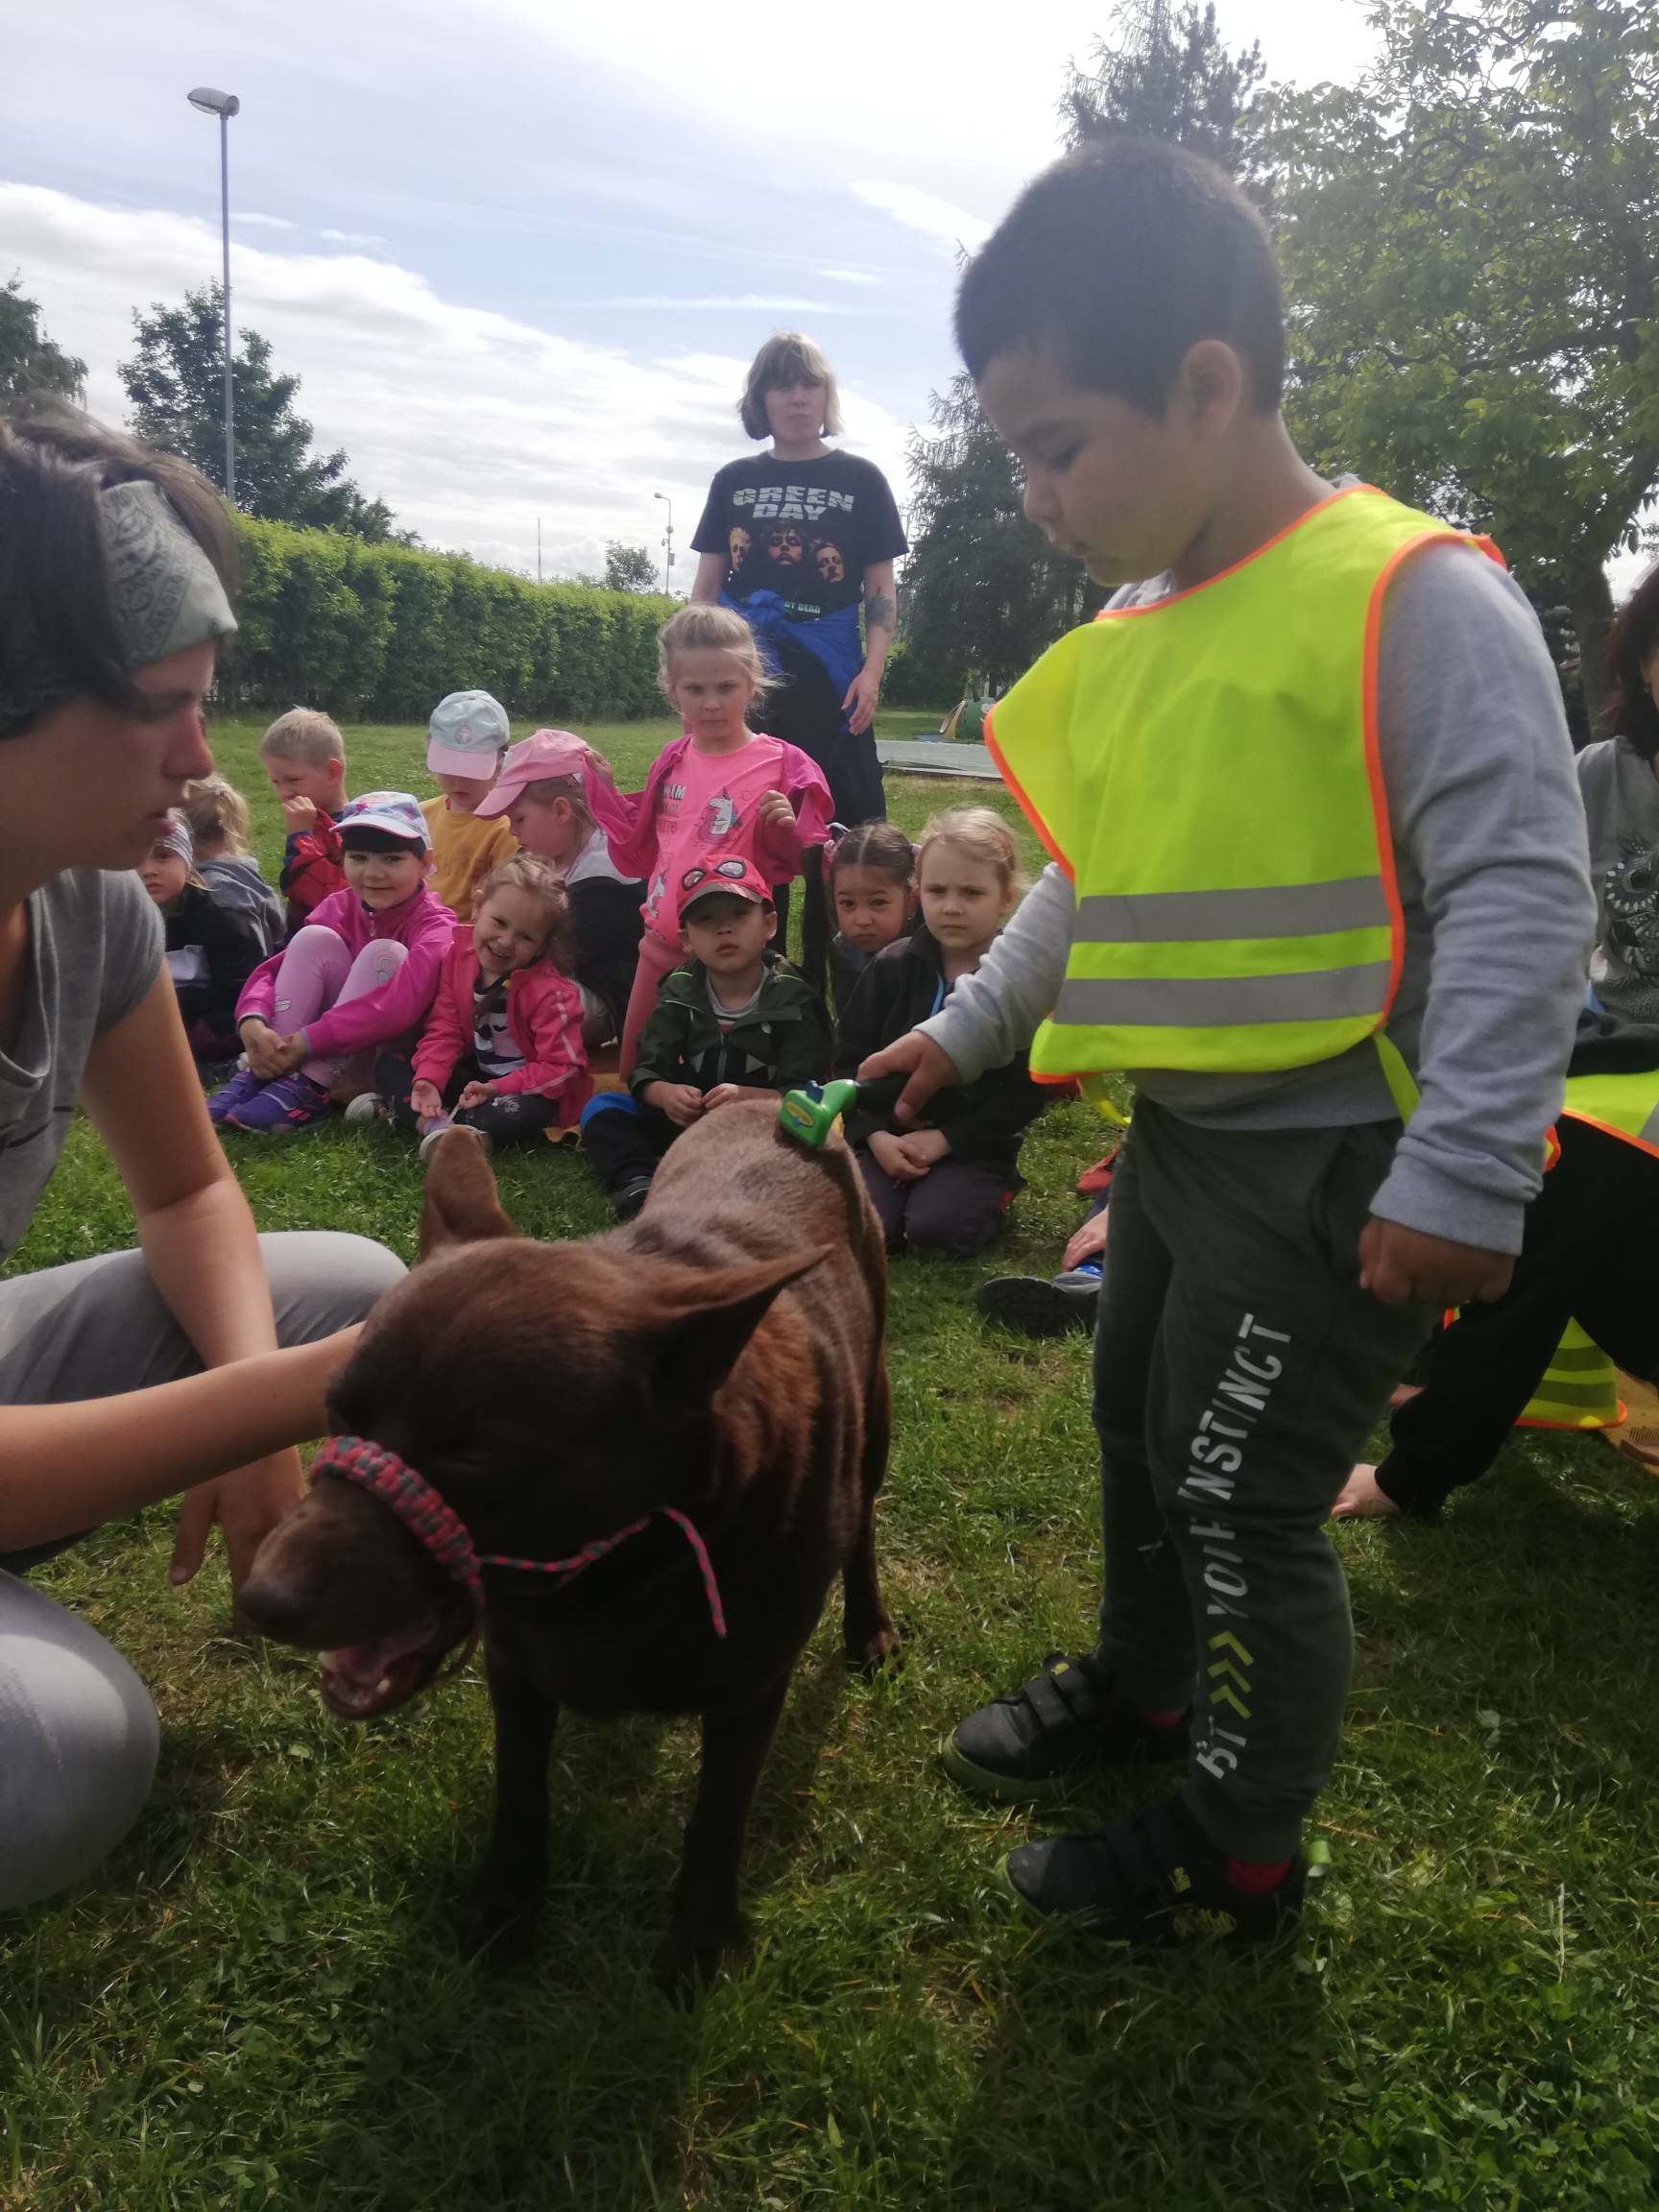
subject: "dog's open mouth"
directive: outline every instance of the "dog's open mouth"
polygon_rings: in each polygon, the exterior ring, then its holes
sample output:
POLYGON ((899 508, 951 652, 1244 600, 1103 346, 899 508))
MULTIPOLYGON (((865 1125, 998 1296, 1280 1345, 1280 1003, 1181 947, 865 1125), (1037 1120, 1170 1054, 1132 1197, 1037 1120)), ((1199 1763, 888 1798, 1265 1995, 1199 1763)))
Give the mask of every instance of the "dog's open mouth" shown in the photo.
POLYGON ((324 1703, 338 1717, 366 1720, 405 1703, 430 1683, 444 1660, 471 1627, 471 1609, 458 1619, 458 1609, 452 1604, 414 1627, 382 1638, 330 1651, 323 1659, 319 1687, 324 1703))

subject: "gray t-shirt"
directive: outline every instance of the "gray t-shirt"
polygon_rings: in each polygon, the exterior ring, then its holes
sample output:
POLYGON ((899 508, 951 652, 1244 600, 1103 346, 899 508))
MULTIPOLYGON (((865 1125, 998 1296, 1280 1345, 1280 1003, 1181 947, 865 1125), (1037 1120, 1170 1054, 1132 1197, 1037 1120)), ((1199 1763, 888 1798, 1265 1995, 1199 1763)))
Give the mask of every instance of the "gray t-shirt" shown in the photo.
MULTIPOLYGON (((1373 1211, 1405 1225, 1485 1250, 1519 1252, 1523 1211, 1541 1184, 1544 1133, 1561 1106, 1563 1077, 1583 996, 1594 919, 1583 817, 1555 670, 1526 595, 1497 565, 1465 546, 1429 545, 1402 565, 1386 598, 1378 664, 1379 746, 1405 923, 1405 960, 1386 1031, 1417 1077, 1423 1094, 1373 1211)), ((969 1080, 1024 1046, 1054 1001, 1070 950, 1073 902, 1069 881, 1049 866, 974 974, 961 980, 949 1007, 924 1025, 969 1080)), ((1333 1059, 1276 1074, 1215 1075, 1150 1069, 1132 1071, 1136 1087, 1189 1121, 1224 1129, 1267 1129, 1361 1124, 1395 1117, 1375 1047, 1369 1041, 1333 1059)))
POLYGON ((1623 738, 1590 744, 1578 757, 1577 773, 1587 822, 1592 880, 1597 900, 1597 941, 1590 973, 1595 998, 1609 1010, 1632 1022, 1659 1023, 1659 777, 1623 738))
POLYGON ((88 1052, 96 1035, 123 1020, 149 991, 162 962, 164 931, 159 912, 135 874, 79 869, 63 872, 29 899, 29 941, 22 1019, 13 1054, 0 1053, 0 1255, 9 1253, 22 1236, 60 1154, 88 1052))

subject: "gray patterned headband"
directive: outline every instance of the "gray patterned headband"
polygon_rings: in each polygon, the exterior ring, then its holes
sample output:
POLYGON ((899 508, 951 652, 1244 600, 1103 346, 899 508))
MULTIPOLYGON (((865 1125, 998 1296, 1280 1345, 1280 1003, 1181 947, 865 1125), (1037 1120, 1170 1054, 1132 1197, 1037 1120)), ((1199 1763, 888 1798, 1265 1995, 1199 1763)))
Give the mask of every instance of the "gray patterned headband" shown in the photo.
MULTIPOLYGON (((109 569, 119 656, 123 668, 135 671, 190 646, 234 634, 237 625, 216 570, 156 485, 147 479, 108 487, 99 494, 100 520, 109 569)), ((22 613, 0 663, 0 736, 29 725, 37 714, 75 696, 84 686, 73 671, 53 661, 26 611, 22 613)))
POLYGON ((111 573, 112 592, 123 666, 136 670, 191 646, 234 633, 237 625, 216 570, 155 483, 146 479, 111 486, 100 494, 100 517, 111 573))

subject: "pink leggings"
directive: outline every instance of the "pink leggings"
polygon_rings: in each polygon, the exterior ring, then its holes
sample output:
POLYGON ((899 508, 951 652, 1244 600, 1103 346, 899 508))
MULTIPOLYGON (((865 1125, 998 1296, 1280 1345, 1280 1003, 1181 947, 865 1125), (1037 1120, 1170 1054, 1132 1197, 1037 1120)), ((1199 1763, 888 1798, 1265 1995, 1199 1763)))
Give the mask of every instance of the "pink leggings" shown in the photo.
MULTIPOLYGON (((343 938, 324 926, 306 925, 295 934, 284 953, 276 977, 273 1029, 289 1037, 325 1011, 386 986, 407 959, 407 947, 394 940, 372 942, 353 957, 343 938)), ((372 1080, 373 1055, 392 1040, 379 1037, 354 1054, 306 1061, 301 1071, 326 1089, 366 1087, 372 1080)))
POLYGON ((622 1028, 619 1058, 619 1074, 625 1079, 633 1070, 638 1035, 657 1003, 660 985, 663 978, 687 956, 678 946, 669 946, 653 928, 646 927, 639 941, 637 965, 622 1028))

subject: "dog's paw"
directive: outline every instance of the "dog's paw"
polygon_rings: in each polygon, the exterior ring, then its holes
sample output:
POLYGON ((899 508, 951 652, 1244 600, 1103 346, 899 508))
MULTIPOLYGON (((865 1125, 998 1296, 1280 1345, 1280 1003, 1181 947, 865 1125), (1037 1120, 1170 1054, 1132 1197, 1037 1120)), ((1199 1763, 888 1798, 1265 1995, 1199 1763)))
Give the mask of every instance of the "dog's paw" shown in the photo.
POLYGON ((464 1959, 485 1958, 491 1965, 504 1965, 521 1956, 534 1940, 540 1899, 491 1883, 480 1882, 457 1903, 452 1918, 459 1950, 464 1959))
POLYGON ((849 1665, 862 1673, 875 1675, 887 1666, 898 1664, 902 1652, 902 1639, 890 1623, 884 1622, 880 1627, 856 1642, 849 1640, 845 1646, 846 1658, 849 1665))
POLYGON ((724 1928, 673 1925, 658 1949, 654 1964, 656 1978, 665 1993, 677 2003, 690 2005, 702 1987, 712 1982, 722 1970, 737 1964, 745 1948, 746 1932, 740 1919, 724 1928))

